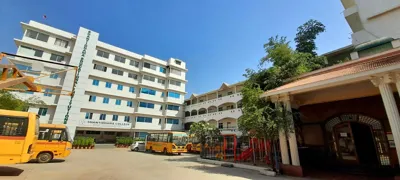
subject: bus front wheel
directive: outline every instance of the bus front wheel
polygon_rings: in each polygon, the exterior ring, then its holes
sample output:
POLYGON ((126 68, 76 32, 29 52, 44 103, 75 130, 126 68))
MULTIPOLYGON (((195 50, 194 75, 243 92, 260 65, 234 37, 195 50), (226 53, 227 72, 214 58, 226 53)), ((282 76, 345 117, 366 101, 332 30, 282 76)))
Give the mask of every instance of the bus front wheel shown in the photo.
POLYGON ((51 160, 52 160, 53 157, 51 153, 45 152, 41 153, 37 156, 37 161, 40 163, 47 163, 51 160))

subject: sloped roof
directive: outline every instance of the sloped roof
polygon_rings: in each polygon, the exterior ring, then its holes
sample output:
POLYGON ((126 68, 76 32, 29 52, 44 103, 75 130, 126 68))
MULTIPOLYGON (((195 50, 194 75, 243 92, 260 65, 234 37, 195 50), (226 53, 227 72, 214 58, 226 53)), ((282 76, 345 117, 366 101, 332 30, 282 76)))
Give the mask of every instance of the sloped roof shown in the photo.
POLYGON ((316 73, 311 73, 307 76, 303 76, 299 79, 295 81, 276 88, 263 93, 262 97, 266 97, 280 93, 285 93, 289 92, 295 88, 300 88, 303 86, 309 85, 315 83, 333 79, 344 76, 370 71, 384 67, 400 64, 400 48, 395 49, 391 50, 385 52, 351 61, 333 66, 321 69, 316 73))
POLYGON ((223 82, 219 89, 221 90, 224 89, 229 88, 229 84, 228 84, 224 82, 224 84, 223 82))

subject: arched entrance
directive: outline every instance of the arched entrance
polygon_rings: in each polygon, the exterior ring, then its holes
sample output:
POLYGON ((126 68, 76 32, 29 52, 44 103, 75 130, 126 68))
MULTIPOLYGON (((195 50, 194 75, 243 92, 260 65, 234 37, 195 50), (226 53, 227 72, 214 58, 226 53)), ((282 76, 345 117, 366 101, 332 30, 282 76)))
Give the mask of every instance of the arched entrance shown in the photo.
POLYGON ((359 114, 342 114, 344 115, 337 116, 330 119, 325 123, 325 127, 328 137, 329 149, 333 156, 344 164, 365 165, 370 165, 372 166, 381 165, 385 166, 390 164, 388 143, 381 122, 373 118, 359 114))

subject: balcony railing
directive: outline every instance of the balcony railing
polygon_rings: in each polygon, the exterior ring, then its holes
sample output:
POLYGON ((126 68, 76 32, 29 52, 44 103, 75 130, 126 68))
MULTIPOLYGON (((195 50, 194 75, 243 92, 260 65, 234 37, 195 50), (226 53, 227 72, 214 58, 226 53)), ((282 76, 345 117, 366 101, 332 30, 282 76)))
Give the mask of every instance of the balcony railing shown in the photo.
POLYGON ((240 93, 237 93, 221 97, 213 99, 207 101, 201 102, 187 106, 185 111, 198 110, 201 108, 206 108, 206 109, 211 106, 215 106, 217 107, 221 105, 222 104, 229 102, 233 102, 235 103, 242 99, 242 93, 238 92, 240 93))
POLYGON ((222 111, 220 111, 216 112, 193 116, 185 117, 185 121, 188 122, 194 122, 205 121, 214 120, 218 121, 225 118, 231 118, 235 119, 239 118, 242 114, 242 112, 240 108, 236 108, 238 109, 233 109, 222 111))

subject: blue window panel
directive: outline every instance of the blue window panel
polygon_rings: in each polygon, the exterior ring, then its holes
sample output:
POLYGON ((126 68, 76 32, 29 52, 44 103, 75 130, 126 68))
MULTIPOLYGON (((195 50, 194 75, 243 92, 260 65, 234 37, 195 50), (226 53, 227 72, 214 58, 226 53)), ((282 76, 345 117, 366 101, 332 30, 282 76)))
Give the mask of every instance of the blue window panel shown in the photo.
POLYGON ((112 120, 114 121, 118 121, 118 115, 113 115, 112 120))
POLYGON ((147 132, 139 132, 138 135, 139 138, 146 138, 148 134, 147 132))
POLYGON ((35 93, 31 91, 27 91, 24 93, 29 94, 33 94, 35 93))
POLYGON ((85 119, 92 119, 92 113, 86 112, 85 119))
POLYGON ((99 84, 99 80, 93 80, 92 85, 98 86, 99 84))
POLYGON ((133 102, 131 101, 127 101, 127 106, 129 107, 133 107, 133 102))
POLYGON ((143 102, 140 102, 139 105, 139 107, 147 107, 147 103, 143 102))
POLYGON ((109 98, 104 97, 103 99, 103 103, 106 104, 110 103, 109 102, 109 98))
POLYGON ((106 114, 100 114, 100 120, 105 120, 106 118, 106 114))
POLYGON ((164 91, 163 93, 162 91, 161 97, 164 97, 165 95, 164 91))
POLYGON ((134 87, 130 87, 129 90, 129 92, 134 93, 135 91, 134 92, 134 87))
POLYGON ((172 119, 168 118, 167 120, 167 124, 179 124, 179 119, 172 119))
POLYGON ((121 105, 121 100, 120 99, 116 99, 116 103, 114 104, 118 105, 121 105))
POLYGON ((169 110, 179 111, 179 108, 181 107, 174 105, 168 105, 167 108, 169 110))
POLYGON ((89 96, 89 101, 92 102, 96 102, 96 96, 92 95, 89 96))
POLYGON ((154 109, 154 104, 152 103, 140 102, 139 105, 139 107, 149 108, 154 109))
POLYGON ((122 91, 123 89, 123 85, 119 84, 118 85, 117 89, 122 91))
POLYGON ((124 122, 130 122, 130 116, 125 116, 124 118, 124 122))
POLYGON ((165 75, 166 71, 166 68, 160 67, 160 72, 164 73, 165 75))
POLYGON ((141 91, 141 93, 145 94, 154 95, 156 94, 156 91, 151 89, 146 88, 142 88, 141 91))
POLYGON ((177 98, 179 99, 180 98, 180 94, 178 93, 172 92, 168 92, 168 97, 177 98))
POLYGON ((45 89, 44 96, 51 97, 52 97, 52 93, 51 95, 52 90, 50 89, 45 89))
POLYGON ((112 84, 111 82, 106 82, 105 88, 106 87, 107 88, 111 88, 112 84))
POLYGON ((147 103, 147 108, 155 109, 154 108, 154 104, 152 103, 147 103))
POLYGON ((152 123, 152 118, 150 117, 137 117, 136 121, 138 122, 151 123, 152 123))
POLYGON ((52 74, 55 72, 51 72, 50 77, 50 78, 55 79, 59 78, 58 77, 58 74, 52 74))

